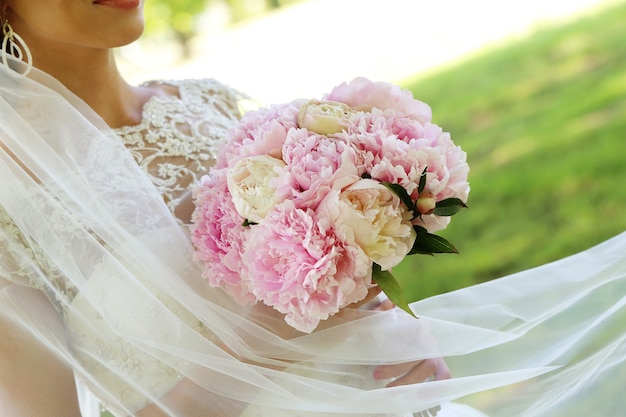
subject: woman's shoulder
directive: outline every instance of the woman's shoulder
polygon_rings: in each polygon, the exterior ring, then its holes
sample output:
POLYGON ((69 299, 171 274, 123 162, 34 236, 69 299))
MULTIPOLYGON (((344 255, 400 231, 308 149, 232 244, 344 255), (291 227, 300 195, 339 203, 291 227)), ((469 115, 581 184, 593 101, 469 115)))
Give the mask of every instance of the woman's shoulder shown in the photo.
POLYGON ((196 79, 168 79, 147 81, 141 85, 160 89, 161 94, 158 94, 144 106, 144 114, 153 112, 180 113, 203 116, 210 115, 226 117, 230 120, 238 120, 241 116, 241 102, 247 100, 247 96, 236 89, 220 81, 210 78, 200 78, 196 79))
POLYGON ((247 96, 236 89, 222 82, 212 78, 195 78, 193 79, 175 79, 153 80, 143 83, 144 86, 160 86, 171 94, 177 96, 184 101, 197 102, 212 102, 216 100, 225 100, 235 102, 247 96))

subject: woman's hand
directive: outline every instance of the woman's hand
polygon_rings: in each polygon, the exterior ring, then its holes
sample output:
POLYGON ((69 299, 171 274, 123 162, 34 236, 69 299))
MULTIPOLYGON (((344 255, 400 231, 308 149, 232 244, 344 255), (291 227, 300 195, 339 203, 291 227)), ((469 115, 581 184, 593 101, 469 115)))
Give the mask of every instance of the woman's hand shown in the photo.
POLYGON ((381 380, 395 378, 391 383, 387 384, 387 387, 412 384, 424 382, 428 380, 441 380, 450 378, 451 374, 449 369, 443 358, 430 359, 398 364, 377 366, 374 371, 374 379, 381 380))
MULTIPOLYGON (((374 378, 380 380, 395 378, 391 383, 387 384, 387 387, 412 384, 424 382, 428 380, 441 380, 451 378, 451 374, 449 369, 443 358, 436 358, 398 364, 377 366, 374 370, 374 378)), ((392 309, 396 306, 388 299, 383 299, 380 303, 373 307, 372 310, 383 311, 392 309)))

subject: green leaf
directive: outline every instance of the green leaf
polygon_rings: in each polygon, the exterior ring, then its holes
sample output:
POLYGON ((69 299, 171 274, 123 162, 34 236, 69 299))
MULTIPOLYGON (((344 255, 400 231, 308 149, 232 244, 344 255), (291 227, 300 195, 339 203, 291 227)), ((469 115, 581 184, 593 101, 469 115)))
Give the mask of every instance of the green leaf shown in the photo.
POLYGON ((426 183, 427 175, 426 175, 428 166, 426 167, 421 174, 420 179, 420 181, 418 187, 418 192, 420 195, 423 191, 425 187, 426 183))
POLYGON ((417 212, 415 205, 405 188, 398 184, 394 184, 389 182, 382 182, 382 184, 386 186, 396 194, 405 205, 409 211, 412 211, 415 215, 417 212))
POLYGON ((248 219, 244 219, 243 224, 242 222, 242 226, 247 227, 251 226, 252 225, 256 225, 257 223, 249 221, 248 219))
POLYGON ((425 254, 432 255, 436 253, 459 253, 455 246, 444 238, 440 236, 429 233, 426 229, 420 226, 413 226, 417 233, 417 236, 411 251, 410 250, 409 255, 416 254, 425 254))
POLYGON ((388 297, 391 302, 411 315, 411 316, 416 317, 412 310, 410 308, 402 290, 396 278, 388 271, 383 271, 379 265, 374 263, 372 277, 374 281, 388 297))
POLYGON ((440 216, 451 216, 457 213, 463 208, 467 208, 467 205, 461 200, 457 198, 449 198, 440 201, 436 203, 436 207, 433 214, 440 216))

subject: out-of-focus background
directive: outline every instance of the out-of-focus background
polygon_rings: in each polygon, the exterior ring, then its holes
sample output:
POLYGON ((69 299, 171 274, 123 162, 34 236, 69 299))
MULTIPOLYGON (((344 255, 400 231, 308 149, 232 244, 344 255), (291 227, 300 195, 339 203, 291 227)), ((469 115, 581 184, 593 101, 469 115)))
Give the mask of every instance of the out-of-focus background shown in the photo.
POLYGON ((449 228, 441 234, 457 245, 460 255, 412 256, 393 271, 414 300, 520 271, 576 253, 626 230, 626 0, 511 1, 483 0, 464 1, 440 0, 147 0, 147 30, 143 39, 119 51, 122 69, 132 82, 158 78, 216 78, 267 104, 303 97, 319 97, 337 84, 360 75, 401 85, 432 106, 434 118, 469 155, 471 187, 469 208, 454 217, 449 228))

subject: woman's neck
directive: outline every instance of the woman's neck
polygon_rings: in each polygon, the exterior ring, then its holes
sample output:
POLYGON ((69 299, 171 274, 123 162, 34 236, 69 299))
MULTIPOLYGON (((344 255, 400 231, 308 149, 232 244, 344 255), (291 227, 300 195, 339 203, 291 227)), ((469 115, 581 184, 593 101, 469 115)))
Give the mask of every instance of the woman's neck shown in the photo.
POLYGON ((54 77, 89 105, 95 112, 101 116, 108 125, 114 128, 122 126, 138 124, 141 120, 143 106, 153 93, 149 89, 131 86, 123 79, 116 65, 113 50, 85 50, 59 60, 59 55, 37 54, 34 62, 35 66, 54 77))
POLYGON ((22 20, 19 15, 8 8, 7 13, 14 30, 22 37, 32 53, 34 66, 54 77, 85 102, 112 127, 137 124, 141 121, 143 105, 152 95, 160 93, 155 88, 131 87, 123 78, 117 68, 113 51, 106 46, 114 43, 92 37, 85 39, 75 39, 68 36, 34 28, 22 20))

